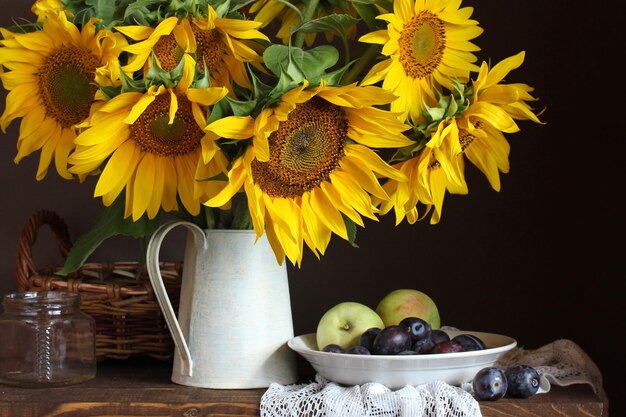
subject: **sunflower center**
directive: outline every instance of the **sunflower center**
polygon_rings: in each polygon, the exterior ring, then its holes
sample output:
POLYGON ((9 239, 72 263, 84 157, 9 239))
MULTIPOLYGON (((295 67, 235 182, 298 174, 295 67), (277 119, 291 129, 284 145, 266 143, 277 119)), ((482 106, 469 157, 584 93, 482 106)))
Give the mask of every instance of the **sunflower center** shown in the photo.
POLYGON ((206 65, 209 73, 217 72, 224 64, 223 60, 227 52, 226 46, 222 40, 219 32, 214 29, 208 30, 204 30, 192 24, 192 28, 196 41, 197 48, 196 51, 196 58, 201 70, 205 70, 204 66, 206 62, 206 65))
POLYGON ((94 96, 98 88, 94 82, 96 68, 99 64, 99 59, 86 48, 70 45, 58 48, 50 53, 41 65, 39 76, 39 91, 48 116, 54 119, 64 128, 68 128, 86 119, 89 115, 90 108, 94 100, 94 96))
POLYGON ((445 48, 445 27, 444 22, 435 15, 428 11, 423 11, 412 17, 410 21, 405 24, 400 36, 399 43, 399 60, 403 67, 405 73, 412 78, 424 78, 431 75, 441 62, 445 48))
POLYGON ((429 167, 427 168, 432 170, 441 168, 441 164, 435 157, 431 155, 428 166, 429 167))
POLYGON ((343 109, 322 99, 315 97, 306 102, 298 105, 269 137, 270 160, 266 162, 252 161, 252 175, 255 182, 267 194, 274 197, 293 198, 298 197, 311 190, 325 180, 337 166, 344 153, 344 147, 347 140, 348 123, 343 109))
POLYGON ((154 53, 158 60, 162 69, 169 72, 173 70, 180 62, 183 57, 184 51, 178 44, 173 33, 166 36, 161 36, 154 46, 153 49, 154 53))
POLYGON ((183 95, 178 96, 178 109, 172 124, 169 124, 170 95, 164 94, 156 97, 131 127, 131 137, 143 151, 163 156, 173 156, 187 154, 197 149, 204 134, 202 130, 194 120, 190 101, 183 95))
POLYGON ((464 129, 460 129, 459 134, 459 140, 462 151, 465 151, 471 144, 476 138, 473 134, 464 129))

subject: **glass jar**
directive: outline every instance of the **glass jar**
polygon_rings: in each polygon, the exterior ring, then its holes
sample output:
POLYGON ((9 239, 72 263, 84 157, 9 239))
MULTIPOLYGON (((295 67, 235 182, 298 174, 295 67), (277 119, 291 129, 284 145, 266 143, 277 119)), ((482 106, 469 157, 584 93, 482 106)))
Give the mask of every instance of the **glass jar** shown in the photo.
POLYGON ((80 295, 75 293, 51 291, 39 292, 30 291, 4 295, 3 303, 4 311, 0 316, 0 383, 26 387, 43 387, 75 384, 94 378, 96 374, 95 335, 95 320, 80 310, 80 295))

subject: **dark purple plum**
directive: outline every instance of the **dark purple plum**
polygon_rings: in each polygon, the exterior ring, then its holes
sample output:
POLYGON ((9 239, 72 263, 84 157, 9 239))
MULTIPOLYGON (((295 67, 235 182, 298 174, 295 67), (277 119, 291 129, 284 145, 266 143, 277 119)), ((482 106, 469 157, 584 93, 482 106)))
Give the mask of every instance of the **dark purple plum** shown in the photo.
POLYGON ((407 329, 406 326, 396 325, 390 325, 383 328, 375 338, 373 344, 371 353, 377 355, 395 355, 403 351, 411 349, 411 338, 407 329))
POLYGON ((411 337, 412 343, 429 338, 431 332, 431 328, 430 324, 426 321, 420 318, 416 317, 407 317, 400 321, 399 325, 402 325, 407 327, 411 337))
POLYGON ((344 349, 340 346, 336 344, 330 344, 320 349, 324 352, 337 353, 345 353, 344 349))
POLYGON ((536 394, 539 388, 540 382, 540 377, 536 369, 530 366, 522 364, 512 364, 505 369, 505 373, 508 383, 508 387, 507 396, 515 398, 527 398, 536 394))
POLYGON ((457 342, 463 347, 464 351, 471 351, 482 350, 486 348, 484 342, 479 338, 473 335, 469 334, 460 334, 454 337, 450 340, 457 342))
POLYGON ((350 354, 365 355, 369 355, 371 354, 370 350, 363 346, 360 345, 356 345, 346 349, 345 353, 350 354))
POLYGON ((451 340, 449 336, 445 331, 438 329, 432 329, 431 332, 430 337, 432 341, 436 344, 446 341, 447 341, 451 340))
POLYGON ((450 340, 451 341, 445 341, 437 344, 431 349, 430 353, 436 354, 439 353, 449 353, 464 352, 463 346, 454 341, 450 340))
POLYGON ((414 355, 418 354, 416 351, 412 350, 405 350, 396 354, 399 355, 414 355))
POLYGON ((486 367, 477 372, 472 381, 472 387, 475 395, 478 400, 487 401, 494 401, 503 398, 507 392, 508 386, 507 378, 503 369, 496 367, 486 367))
POLYGON ((434 347, 436 345, 430 337, 424 339, 413 342, 411 349, 417 353, 419 354, 423 354, 430 353, 434 347))
POLYGON ((374 327, 366 330, 360 337, 359 341, 359 345, 360 345, 366 348, 371 352, 373 346, 373 342, 375 338, 381 330, 382 329, 374 327))

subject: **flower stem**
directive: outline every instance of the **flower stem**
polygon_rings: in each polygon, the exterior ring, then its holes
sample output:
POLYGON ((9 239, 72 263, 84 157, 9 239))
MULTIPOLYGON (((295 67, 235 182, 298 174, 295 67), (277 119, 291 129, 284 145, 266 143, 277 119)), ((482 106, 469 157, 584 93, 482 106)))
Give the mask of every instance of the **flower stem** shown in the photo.
MULTIPOLYGON (((319 0, 310 0, 309 2, 305 1, 306 6, 303 15, 303 19, 302 24, 311 21, 319 2, 319 0)), ((302 49, 305 39, 306 33, 299 30, 296 36, 295 46, 302 49)))
POLYGON ((211 207, 208 207, 203 205, 202 210, 204 214, 205 225, 204 228, 209 229, 215 229, 216 227, 216 216, 215 209, 211 207))
POLYGON ((378 45, 370 45, 362 56, 359 58, 342 79, 342 84, 347 85, 351 83, 355 80, 361 75, 365 68, 369 67, 371 62, 377 57, 379 53, 378 49, 378 45))
POLYGON ((233 217, 231 225, 231 229, 242 229, 246 230, 248 229, 252 229, 252 223, 248 207, 246 195, 245 193, 239 193, 234 197, 233 206, 233 217))

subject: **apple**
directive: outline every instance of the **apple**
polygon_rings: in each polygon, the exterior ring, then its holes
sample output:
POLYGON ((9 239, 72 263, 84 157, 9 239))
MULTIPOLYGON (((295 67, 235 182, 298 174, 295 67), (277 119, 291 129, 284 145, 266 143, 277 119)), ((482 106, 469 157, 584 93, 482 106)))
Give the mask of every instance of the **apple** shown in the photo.
POLYGON ((323 315, 318 323, 316 334, 316 339, 319 350, 330 344, 336 344, 340 346, 344 349, 354 346, 358 344, 360 336, 367 330, 374 327, 383 329, 384 322, 375 311, 366 305, 357 302, 347 301, 337 304, 331 308, 323 315))
POLYGON ((418 317, 428 322, 432 329, 440 329, 440 316, 436 304, 428 295, 421 291, 413 289, 398 289, 389 293, 380 301, 375 310, 386 326, 399 324, 402 319, 409 317, 418 317))

